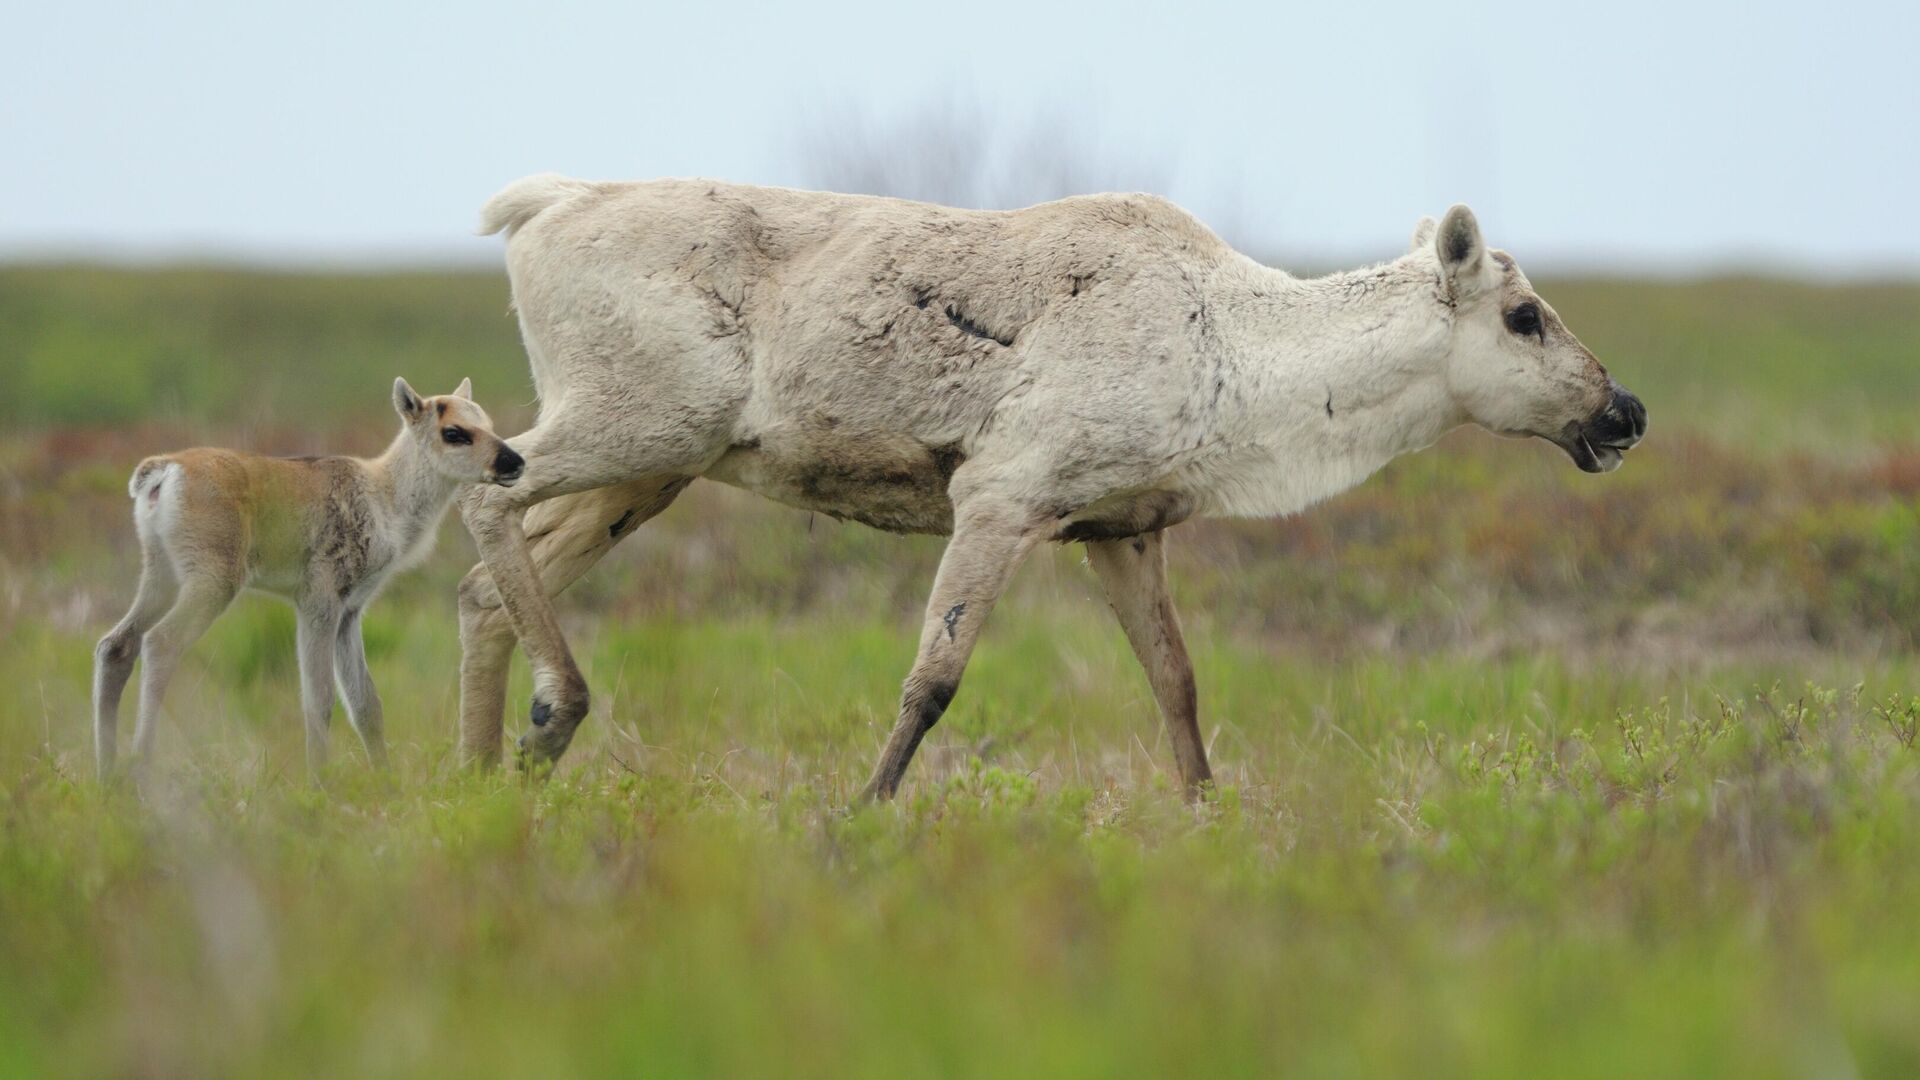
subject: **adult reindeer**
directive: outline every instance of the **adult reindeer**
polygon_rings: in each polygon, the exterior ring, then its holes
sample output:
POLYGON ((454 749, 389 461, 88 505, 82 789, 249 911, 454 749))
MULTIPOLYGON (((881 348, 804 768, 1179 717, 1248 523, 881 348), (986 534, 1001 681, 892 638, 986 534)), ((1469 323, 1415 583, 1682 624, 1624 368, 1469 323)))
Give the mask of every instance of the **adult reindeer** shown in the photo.
POLYGON ((483 232, 507 231, 510 278, 541 407, 536 426, 509 442, 527 461, 518 486, 473 489, 461 507, 484 560, 461 586, 463 751, 473 761, 497 760, 507 664, 516 633, 533 666, 532 728, 518 743, 529 762, 556 760, 588 711, 588 688, 562 637, 550 599, 699 476, 893 532, 949 535, 893 730, 863 797, 890 798, 920 741, 949 705, 986 618, 1021 559, 1041 541, 1081 541, 1156 695, 1187 791, 1196 794, 1211 776, 1197 721, 1193 674, 1166 584, 1162 531, 1196 515, 1286 515, 1354 485, 1392 459, 1464 423, 1554 441, 1586 472, 1610 471, 1645 432, 1646 411, 1566 328, 1505 253, 1488 250, 1467 207, 1418 223, 1408 254, 1381 266, 1304 281, 1245 258, 1172 203, 1144 195, 1081 196, 1011 212, 969 211, 896 200, 680 180, 597 184, 548 175, 515 182, 486 205, 483 232))

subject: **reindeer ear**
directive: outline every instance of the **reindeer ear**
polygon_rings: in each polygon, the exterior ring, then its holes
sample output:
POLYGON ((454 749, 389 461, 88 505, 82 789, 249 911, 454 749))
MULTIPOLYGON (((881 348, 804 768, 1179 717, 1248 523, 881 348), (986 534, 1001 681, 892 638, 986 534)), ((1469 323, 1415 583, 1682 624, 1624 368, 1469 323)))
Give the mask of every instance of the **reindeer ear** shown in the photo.
POLYGON ((1416 224, 1412 233, 1408 249, 1410 255, 1433 245, 1434 239, 1438 224, 1436 220, 1430 216, 1423 216, 1416 224))
POLYGON ((1476 281, 1485 258, 1486 248, 1474 213, 1463 204, 1457 204, 1449 209, 1437 227, 1434 239, 1436 253, 1449 282, 1458 290, 1462 286, 1476 281))
POLYGON ((424 407, 423 401, 404 378, 396 378, 393 388, 393 402, 397 413, 405 420, 410 422, 420 415, 424 407))
POLYGON ((472 391, 472 387, 470 378, 464 378, 452 395, 469 401, 473 401, 472 391))

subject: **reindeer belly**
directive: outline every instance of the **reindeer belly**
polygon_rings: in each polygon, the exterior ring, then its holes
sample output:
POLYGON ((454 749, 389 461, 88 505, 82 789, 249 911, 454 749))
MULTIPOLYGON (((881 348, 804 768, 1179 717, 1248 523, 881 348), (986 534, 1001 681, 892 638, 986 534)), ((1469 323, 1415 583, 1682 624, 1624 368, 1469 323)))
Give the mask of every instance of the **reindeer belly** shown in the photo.
POLYGON ((1154 489, 1148 491, 1111 496, 1060 517, 1051 539, 1064 543, 1123 539, 1161 530, 1183 522, 1193 515, 1198 506, 1198 501, 1186 492, 1168 489, 1154 489))
MULTIPOLYGON (((883 435, 860 438, 781 440, 770 436, 734 446, 704 475, 792 506, 896 533, 950 535, 954 511, 947 491, 953 472, 964 459, 956 447, 932 447, 903 436, 883 435)), ((1198 509, 1197 500, 1183 491, 1157 489, 1107 497, 1092 504, 1061 511, 1050 539, 1061 542, 1118 539, 1166 528, 1184 521, 1198 509)))
POLYGON ((707 477, 794 506, 895 533, 946 535, 951 533, 953 513, 947 486, 964 457, 955 446, 931 446, 910 437, 893 433, 848 433, 811 430, 803 434, 771 432, 734 446, 705 473, 707 477))

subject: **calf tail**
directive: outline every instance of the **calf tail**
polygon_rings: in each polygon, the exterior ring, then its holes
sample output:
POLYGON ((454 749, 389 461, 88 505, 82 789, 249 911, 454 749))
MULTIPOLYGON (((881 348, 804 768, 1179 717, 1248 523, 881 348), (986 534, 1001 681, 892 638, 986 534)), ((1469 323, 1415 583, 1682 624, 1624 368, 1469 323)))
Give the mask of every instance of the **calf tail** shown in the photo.
POLYGON ((149 457, 138 464, 129 481, 129 496, 137 501, 144 495, 151 499, 156 498, 167 474, 167 466, 174 464, 172 458, 164 456, 149 457))
POLYGON ((479 234, 488 236, 505 230, 509 236, 540 213, 553 205, 595 190, 594 184, 553 173, 543 173, 521 179, 510 184, 487 202, 483 209, 479 234))
POLYGON ((185 467, 172 457, 162 455, 145 459, 135 469, 129 482, 129 492, 134 502, 134 519, 137 531, 144 539, 167 532, 177 516, 185 467))

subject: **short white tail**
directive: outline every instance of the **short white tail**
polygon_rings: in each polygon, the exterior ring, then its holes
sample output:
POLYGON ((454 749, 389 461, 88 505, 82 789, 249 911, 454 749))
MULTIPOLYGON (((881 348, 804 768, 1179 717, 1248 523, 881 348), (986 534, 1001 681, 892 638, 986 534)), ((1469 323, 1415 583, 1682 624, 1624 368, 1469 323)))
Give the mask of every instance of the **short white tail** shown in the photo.
POLYGON ((145 459, 136 468, 129 481, 129 496, 137 501, 143 495, 152 493, 164 480, 173 462, 168 457, 158 456, 145 459))
POLYGON ((542 173, 514 181, 489 200, 482 211, 479 235, 491 235, 505 230, 510 235, 550 206, 595 189, 594 184, 553 173, 542 173))

